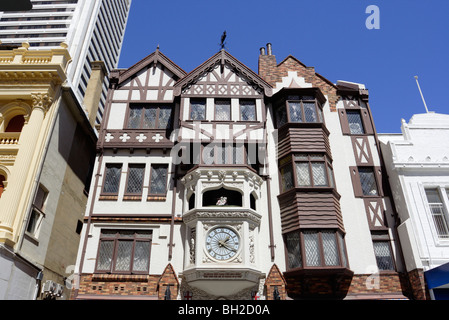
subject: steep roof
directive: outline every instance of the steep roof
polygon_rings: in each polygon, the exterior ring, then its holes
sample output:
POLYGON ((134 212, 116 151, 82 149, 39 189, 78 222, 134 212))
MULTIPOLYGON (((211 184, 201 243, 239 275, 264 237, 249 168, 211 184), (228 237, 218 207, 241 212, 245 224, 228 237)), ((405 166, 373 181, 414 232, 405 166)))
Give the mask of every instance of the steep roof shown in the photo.
POLYGON ((253 71, 230 54, 225 50, 223 49, 218 52, 178 81, 175 85, 175 95, 179 95, 182 91, 182 89, 194 83, 206 73, 211 72, 216 65, 222 65, 229 64, 237 74, 246 78, 251 82, 261 88, 267 96, 272 96, 272 86, 253 71))
POLYGON ((179 78, 183 78, 187 73, 181 68, 161 52, 158 47, 155 52, 152 53, 135 64, 127 69, 123 70, 115 70, 118 71, 118 84, 122 83, 140 71, 144 69, 148 66, 153 64, 160 63, 174 74, 179 78))

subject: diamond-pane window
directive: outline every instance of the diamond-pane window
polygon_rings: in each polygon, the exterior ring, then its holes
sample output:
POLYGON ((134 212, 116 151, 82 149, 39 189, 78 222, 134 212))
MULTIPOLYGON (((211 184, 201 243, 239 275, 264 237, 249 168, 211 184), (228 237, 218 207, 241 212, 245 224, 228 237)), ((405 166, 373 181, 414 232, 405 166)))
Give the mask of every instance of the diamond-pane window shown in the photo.
POLYGON ((280 170, 281 172, 281 178, 282 186, 281 184, 282 190, 282 191, 286 191, 294 187, 293 177, 292 170, 292 166, 289 164, 282 166, 280 170))
POLYGON ((151 168, 150 194, 166 194, 167 176, 168 167, 164 165, 153 165, 151 168))
POLYGON ((293 122, 303 122, 302 115, 301 107, 301 103, 299 102, 289 102, 288 105, 289 105, 290 121, 293 122))
POLYGON ((324 255, 325 265, 330 266, 335 266, 340 264, 339 259, 339 255, 336 241, 335 232, 322 232, 321 235, 322 235, 322 239, 324 255))
POLYGON ((311 184, 309 168, 309 164, 308 163, 298 162, 296 164, 296 168, 297 180, 298 186, 310 186, 311 184))
POLYGON ((142 165, 130 165, 128 169, 128 179, 126 192, 130 194, 140 194, 142 193, 142 189, 144 173, 144 166, 142 165))
POLYGON ((303 105, 305 117, 305 122, 318 122, 317 116, 315 103, 313 102, 303 102, 303 105))
POLYGON ((205 120, 206 116, 206 100, 204 99, 192 99, 191 102, 191 106, 190 119, 193 120, 205 120))
POLYGON ((251 100, 241 100, 240 103, 241 120, 244 121, 256 121, 256 110, 255 101, 251 100))
POLYGON ((145 108, 144 113, 144 119, 142 127, 144 129, 152 129, 156 128, 157 110, 157 108, 153 107, 149 107, 151 108, 145 108))
POLYGON ((334 187, 332 169, 331 164, 328 158, 323 154, 294 154, 294 160, 296 164, 296 182, 299 187, 334 187))
POLYGON ((319 162, 314 162, 310 165, 312 165, 312 172, 314 184, 316 186, 328 186, 327 176, 325 167, 325 163, 323 162, 317 163, 319 162))
POLYGON ((97 262, 97 269, 100 270, 110 270, 111 268, 112 259, 113 255, 114 241, 112 240, 108 240, 110 241, 102 241, 100 242, 98 259, 97 262))
POLYGON ((227 121, 231 120, 231 107, 230 100, 216 100, 215 103, 215 120, 220 121, 227 121))
POLYGON ((135 247, 134 257, 133 268, 134 271, 144 271, 148 270, 149 265, 150 243, 151 242, 147 242, 137 241, 135 247))
POLYGON ((143 105, 134 105, 130 107, 128 119, 128 129, 166 129, 170 128, 171 124, 171 120, 172 106, 167 105, 165 106, 142 104, 143 105))
POLYGON ((303 236, 304 234, 304 241, 305 255, 306 265, 309 266, 320 266, 321 264, 321 258, 319 242, 318 237, 318 233, 313 231, 304 231, 303 236))
POLYGON ((128 120, 128 128, 131 129, 136 129, 140 127, 141 118, 142 112, 142 108, 140 107, 133 107, 131 108, 130 108, 128 120))
POLYGON ((358 168, 363 194, 369 196, 374 196, 378 195, 378 193, 375 175, 373 168, 367 167, 360 167, 358 168))
POLYGON ((373 242, 375 257, 376 255, 376 259, 379 270, 394 270, 394 265, 389 242, 385 241, 374 241, 376 242, 373 242))
POLYGON ((101 234, 96 267, 97 272, 138 273, 147 273, 149 266, 152 232, 148 230, 102 230, 101 234))
POLYGON ((302 261, 300 243, 300 237, 299 232, 291 232, 293 233, 288 233, 286 236, 286 245, 288 257, 288 265, 289 269, 297 268, 302 266, 302 261))
POLYGON ((346 110, 349 127, 351 134, 364 134, 365 132, 360 112, 356 110, 346 110))
POLYGON ((165 129, 170 127, 171 121, 172 108, 167 106, 165 107, 160 107, 159 110, 159 114, 158 121, 159 119, 158 128, 161 129, 165 129))
POLYGON ((107 165, 106 168, 104 182, 103 188, 103 192, 106 193, 117 194, 118 192, 120 180, 121 169, 121 165, 107 165))

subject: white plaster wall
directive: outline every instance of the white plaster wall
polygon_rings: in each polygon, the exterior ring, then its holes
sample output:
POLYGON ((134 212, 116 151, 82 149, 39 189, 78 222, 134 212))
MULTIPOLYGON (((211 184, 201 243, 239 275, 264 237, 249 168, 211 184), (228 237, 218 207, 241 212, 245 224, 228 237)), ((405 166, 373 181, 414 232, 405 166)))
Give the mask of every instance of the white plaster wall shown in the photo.
MULTIPOLYGON (((348 256, 349 266, 356 274, 362 274, 371 273, 377 269, 377 264, 375 259, 368 221, 366 215, 363 199, 355 198, 349 168, 356 165, 350 136, 343 136, 341 133, 341 127, 338 112, 331 112, 327 101, 323 108, 326 126, 331 133, 329 138, 333 160, 333 167, 337 191, 341 196, 340 203, 344 226, 346 233, 345 239, 348 256), (346 152, 341 152, 341 150, 349 150, 346 152)), ((375 156, 376 151, 370 142, 371 153, 375 156)), ((337 108, 343 108, 343 101, 337 102, 337 108)))

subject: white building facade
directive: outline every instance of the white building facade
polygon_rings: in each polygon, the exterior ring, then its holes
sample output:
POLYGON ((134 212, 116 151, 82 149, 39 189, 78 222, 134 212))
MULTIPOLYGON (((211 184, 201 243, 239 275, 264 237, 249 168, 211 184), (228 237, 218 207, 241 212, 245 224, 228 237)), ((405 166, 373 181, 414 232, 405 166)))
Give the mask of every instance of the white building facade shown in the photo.
MULTIPOLYGON (((63 1, 55 0, 45 1, 31 0, 33 7, 31 11, 9 12, 0 12, 0 41, 7 45, 20 45, 25 42, 30 43, 30 49, 49 49, 59 47, 61 42, 65 42, 68 46, 72 61, 68 68, 68 79, 77 95, 78 100, 82 103, 83 99, 92 70, 90 65, 94 61, 104 61, 107 73, 117 67, 124 36, 127 21, 131 5, 131 0, 115 0, 111 1, 91 0, 67 0, 63 1)), ((97 116, 98 124, 102 117, 108 85, 106 76, 103 88, 103 92, 97 116)))
POLYGON ((380 134, 379 137, 393 195, 400 221, 398 229, 405 258, 407 272, 412 273, 422 287, 426 286, 431 299, 440 299, 449 297, 447 291, 449 280, 447 276, 447 269, 449 261, 449 127, 449 115, 429 112, 414 115, 408 123, 403 119, 401 127, 402 134, 380 134))

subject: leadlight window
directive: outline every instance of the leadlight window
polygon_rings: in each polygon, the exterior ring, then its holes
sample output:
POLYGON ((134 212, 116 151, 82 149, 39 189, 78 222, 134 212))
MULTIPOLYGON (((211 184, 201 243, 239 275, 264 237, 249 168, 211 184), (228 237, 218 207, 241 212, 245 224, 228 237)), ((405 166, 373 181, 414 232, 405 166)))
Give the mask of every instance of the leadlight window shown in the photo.
POLYGON ((135 274, 147 273, 149 269, 150 253, 152 237, 152 230, 115 230, 103 229, 101 232, 96 267, 96 272, 128 273, 126 274, 137 273, 135 274))
POLYGON ((296 231, 286 234, 285 241, 286 241, 288 269, 302 268, 327 267, 348 267, 343 236, 340 232, 333 230, 303 230, 301 231, 296 231))
POLYGON ((143 165, 137 165, 133 164, 128 166, 128 173, 127 184, 126 193, 129 194, 141 194, 142 192, 143 181, 144 175, 145 166, 143 165))
MULTIPOLYGON (((426 189, 425 191, 428 203, 438 237, 438 238, 443 239, 449 239, 449 226, 447 214, 447 208, 445 208, 444 203, 439 191, 439 188, 433 188, 431 189, 426 189)), ((449 192, 446 188, 446 194, 449 199, 449 192)))
POLYGON ((171 127, 172 106, 162 106, 136 105, 130 107, 129 111, 128 120, 128 129, 167 129, 171 127))
POLYGON ((168 166, 166 165, 153 165, 151 166, 150 181, 150 188, 149 193, 152 195, 165 195, 166 193, 167 182, 168 170, 168 166))
POLYGON ((318 102, 313 96, 287 96, 286 106, 282 105, 276 110, 276 118, 277 126, 279 127, 288 122, 295 123, 323 123, 323 116, 320 104, 318 102))
POLYGON ((287 157, 287 158, 280 161, 280 172, 281 188, 281 192, 284 192, 294 187, 295 186, 293 176, 293 171, 291 163, 291 157, 287 157))
POLYGON ((243 121, 256 121, 256 108, 255 101, 253 100, 240 100, 240 120, 243 121))
POLYGON ((351 134, 364 134, 365 132, 362 119, 361 114, 359 110, 346 110, 347 117, 350 131, 351 134))
POLYGON ((215 120, 218 121, 230 121, 231 119, 231 101, 228 99, 216 99, 215 102, 215 120))
POLYGON ((392 255, 391 248, 389 241, 374 241, 373 243, 375 256, 379 270, 394 270, 395 268, 392 255))
POLYGON ((295 154, 294 159, 296 167, 296 180, 298 187, 334 187, 333 169, 328 157, 323 154, 295 154))
POLYGON ((191 99, 190 102, 190 119, 193 120, 205 120, 206 118, 206 100, 204 99, 191 99))
POLYGON ((244 144, 223 143, 225 144, 213 144, 205 145, 202 150, 202 163, 208 165, 219 164, 217 165, 228 164, 245 164, 246 162, 245 157, 246 149, 244 144))
POLYGON ((373 168, 369 167, 359 167, 358 170, 362 189, 363 195, 368 196, 377 196, 378 192, 375 174, 373 168))
POLYGON ((118 194, 119 188, 121 171, 122 165, 120 164, 107 164, 106 166, 104 178, 103 189, 103 193, 110 194, 118 194))

